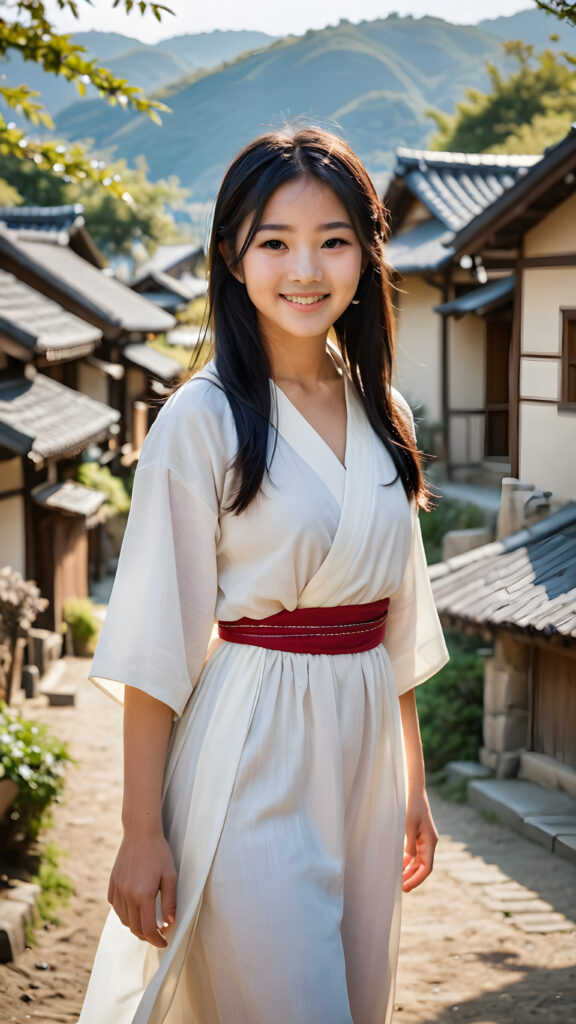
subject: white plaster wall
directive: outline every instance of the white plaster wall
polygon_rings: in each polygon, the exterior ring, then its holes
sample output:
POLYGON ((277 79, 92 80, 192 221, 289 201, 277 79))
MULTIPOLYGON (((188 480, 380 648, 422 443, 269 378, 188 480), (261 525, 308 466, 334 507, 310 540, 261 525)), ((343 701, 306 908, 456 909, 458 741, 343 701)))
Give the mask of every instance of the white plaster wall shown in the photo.
POLYGON ((560 309, 565 308, 576 308, 576 268, 547 267, 549 268, 526 268, 523 273, 522 294, 522 352, 561 354, 562 323, 560 309))
POLYGON ((552 491, 555 498, 565 501, 576 500, 576 415, 569 413, 559 413, 555 405, 520 402, 520 428, 519 477, 524 481, 533 483, 539 488, 552 491))
POLYGON ((0 493, 17 489, 22 488, 24 484, 24 476, 23 472, 22 461, 20 457, 16 458, 0 461, 0 493))
POLYGON ((449 399, 450 408, 483 408, 485 399, 485 325, 482 319, 474 315, 469 315, 458 320, 450 319, 449 326, 449 399))
POLYGON ((78 362, 78 390, 93 399, 108 405, 108 378, 94 367, 82 361, 78 362))
POLYGON ((18 496, 0 500, 0 567, 9 566, 26 576, 24 505, 23 497, 18 496))
POLYGON ((420 405, 425 406, 426 419, 430 422, 439 422, 441 418, 441 318, 433 310, 441 301, 440 291, 432 287, 416 275, 405 277, 401 284, 402 292, 397 294, 396 299, 398 311, 397 323, 395 384, 415 409, 420 405))
POLYGON ((529 257, 570 253, 576 253, 576 194, 573 194, 525 235, 525 256, 529 257))
POLYGON ((522 398, 533 398, 548 399, 557 402, 560 396, 561 362, 560 358, 540 359, 524 357, 521 361, 520 386, 520 394, 522 398))

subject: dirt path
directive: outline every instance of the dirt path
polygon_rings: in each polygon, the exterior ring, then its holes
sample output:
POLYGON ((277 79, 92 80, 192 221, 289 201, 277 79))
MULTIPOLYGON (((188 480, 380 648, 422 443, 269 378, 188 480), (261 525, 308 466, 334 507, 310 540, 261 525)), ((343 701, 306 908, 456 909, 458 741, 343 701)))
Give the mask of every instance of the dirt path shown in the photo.
MULTIPOLYGON (((434 875, 424 886, 405 899, 402 942, 394 1024, 446 1024, 457 1021, 471 1024, 573 1024, 576 1020, 576 869, 506 829, 490 822, 469 807, 434 798, 434 812, 441 836, 434 875), (563 929, 541 933, 542 927, 563 929)), ((29 707, 29 713, 49 723, 51 729, 70 742, 78 764, 70 768, 65 803, 56 809, 51 839, 70 854, 61 867, 72 877, 78 893, 61 915, 62 925, 39 931, 35 947, 26 951, 16 965, 0 965, 0 1018, 4 1024, 39 1021, 43 1024, 72 1024, 77 1020, 97 941, 107 912, 105 897, 108 875, 118 843, 121 790, 121 713, 117 707, 88 683, 80 684, 76 709, 29 707)), ((67 671, 82 681, 89 663, 71 658, 67 671)))

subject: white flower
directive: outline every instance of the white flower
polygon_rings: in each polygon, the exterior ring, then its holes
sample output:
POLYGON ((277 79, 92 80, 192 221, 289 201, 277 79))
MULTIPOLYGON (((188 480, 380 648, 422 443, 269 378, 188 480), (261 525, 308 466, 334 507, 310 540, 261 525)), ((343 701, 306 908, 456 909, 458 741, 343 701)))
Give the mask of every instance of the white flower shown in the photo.
POLYGON ((27 781, 31 778, 34 773, 32 768, 26 764, 21 764, 18 769, 18 773, 23 780, 27 781))

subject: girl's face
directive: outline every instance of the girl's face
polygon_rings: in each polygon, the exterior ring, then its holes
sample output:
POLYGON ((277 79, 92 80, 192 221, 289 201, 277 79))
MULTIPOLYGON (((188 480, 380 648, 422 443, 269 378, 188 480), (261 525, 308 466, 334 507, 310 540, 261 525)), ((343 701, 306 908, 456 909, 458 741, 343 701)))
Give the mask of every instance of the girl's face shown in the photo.
MULTIPOLYGON (((260 225, 241 262, 230 269, 242 281, 257 312, 258 325, 263 340, 281 344, 288 341, 314 339, 325 341, 328 330, 344 311, 354 297, 363 268, 363 250, 344 206, 330 187, 312 178, 299 178, 279 187, 272 195, 265 207, 260 225)), ((249 230, 252 217, 248 216, 241 226, 236 241, 236 252, 240 250, 249 230)))

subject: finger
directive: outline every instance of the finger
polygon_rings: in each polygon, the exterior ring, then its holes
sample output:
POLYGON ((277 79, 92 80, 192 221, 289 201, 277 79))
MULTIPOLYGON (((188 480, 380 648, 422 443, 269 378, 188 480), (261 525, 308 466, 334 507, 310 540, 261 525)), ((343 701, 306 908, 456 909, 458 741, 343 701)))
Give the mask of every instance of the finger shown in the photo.
POLYGON ((155 898, 150 898, 140 905, 141 935, 140 937, 157 948, 164 948, 168 945, 165 940, 159 932, 156 917, 156 909, 155 898))
POLYGON ((130 931, 138 938, 143 938, 139 904, 135 902, 129 902, 127 907, 130 931))
POLYGON ((170 925, 174 923, 176 915, 177 877, 175 872, 171 872, 163 875, 161 882, 161 906, 163 923, 170 925))
POLYGON ((430 874, 430 869, 422 863, 408 878, 403 880, 402 885, 403 892, 410 892, 422 883, 430 874))

